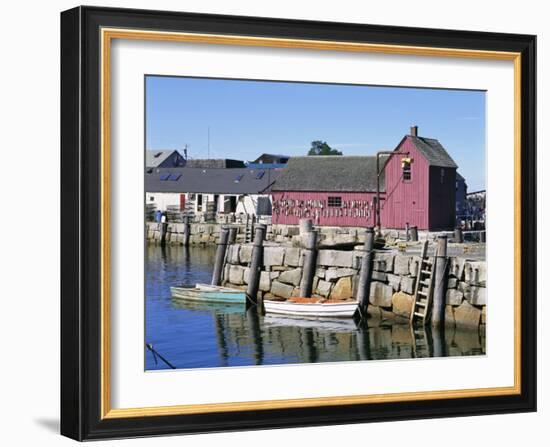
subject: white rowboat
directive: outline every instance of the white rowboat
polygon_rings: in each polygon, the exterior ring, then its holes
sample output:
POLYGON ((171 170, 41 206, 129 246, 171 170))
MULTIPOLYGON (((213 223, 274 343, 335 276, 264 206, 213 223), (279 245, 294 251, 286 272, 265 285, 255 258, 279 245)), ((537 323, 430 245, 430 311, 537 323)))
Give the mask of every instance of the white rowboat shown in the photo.
POLYGON ((306 303, 302 302, 264 300, 264 305, 266 313, 300 316, 305 317, 318 317, 341 318, 352 318, 357 309, 358 301, 329 302, 325 303, 317 302, 306 303))

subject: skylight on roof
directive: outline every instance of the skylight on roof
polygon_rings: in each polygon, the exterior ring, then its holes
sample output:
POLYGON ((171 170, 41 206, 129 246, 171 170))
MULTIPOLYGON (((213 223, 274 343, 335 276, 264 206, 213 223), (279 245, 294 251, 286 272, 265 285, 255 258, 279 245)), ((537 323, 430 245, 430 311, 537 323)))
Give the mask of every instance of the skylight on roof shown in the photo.
POLYGON ((257 173, 255 177, 256 179, 260 179, 263 178, 264 174, 265 176, 265 171, 261 171, 257 173))
POLYGON ((163 181, 167 181, 169 178, 171 174, 167 173, 163 173, 162 175, 161 173, 160 180, 163 181))
POLYGON ((240 182, 244 176, 244 174, 241 174, 237 176, 234 181, 236 183, 240 182))
POLYGON ((178 178, 180 178, 182 174, 180 173, 174 173, 169 176, 169 180, 172 181, 176 181, 180 179, 178 178))

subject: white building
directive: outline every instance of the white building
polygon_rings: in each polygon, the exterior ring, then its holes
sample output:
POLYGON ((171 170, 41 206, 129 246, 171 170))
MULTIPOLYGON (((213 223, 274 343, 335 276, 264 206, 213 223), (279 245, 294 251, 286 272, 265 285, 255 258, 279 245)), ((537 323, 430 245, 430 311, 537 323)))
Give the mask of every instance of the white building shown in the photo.
POLYGON ((229 216, 260 216, 271 215, 271 201, 270 190, 272 185, 281 171, 272 169, 264 170, 259 169, 237 168, 208 169, 196 168, 180 168, 176 169, 156 169, 152 172, 145 175, 146 205, 152 205, 163 211, 176 208, 202 218, 213 219, 208 213, 215 213, 218 217, 229 216))

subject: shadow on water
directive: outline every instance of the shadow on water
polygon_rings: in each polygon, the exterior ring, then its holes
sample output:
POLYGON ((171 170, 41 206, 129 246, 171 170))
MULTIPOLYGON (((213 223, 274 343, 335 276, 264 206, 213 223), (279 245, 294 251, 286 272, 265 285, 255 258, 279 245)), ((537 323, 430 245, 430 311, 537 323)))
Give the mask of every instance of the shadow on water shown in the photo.
MULTIPOLYGON (((164 249, 152 246, 147 248, 146 285, 146 342, 151 343, 158 352, 178 368, 193 368, 372 360, 481 355, 485 353, 485 337, 482 331, 447 328, 442 330, 405 324, 392 324, 390 320, 372 319, 358 323, 351 319, 311 319, 263 314, 253 305, 247 310, 244 305, 214 305, 202 303, 192 303, 171 299, 169 286, 185 283, 210 282, 215 251, 214 247, 168 247, 164 249)), ((146 370, 168 368, 163 362, 155 362, 152 354, 146 349, 146 370)))

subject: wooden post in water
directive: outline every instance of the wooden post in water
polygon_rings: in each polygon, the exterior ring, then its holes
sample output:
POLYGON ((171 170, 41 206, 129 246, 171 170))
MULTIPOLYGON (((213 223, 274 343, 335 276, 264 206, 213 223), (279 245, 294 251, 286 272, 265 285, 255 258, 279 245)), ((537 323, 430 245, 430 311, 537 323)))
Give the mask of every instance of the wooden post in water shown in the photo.
POLYGON ((190 216, 186 215, 184 217, 184 232, 183 245, 187 247, 188 245, 189 247, 190 235, 190 228, 189 217, 190 216))
POLYGON ((357 300, 359 304, 361 315, 365 316, 369 300, 371 279, 372 279, 372 263, 374 252, 374 241, 375 235, 373 227, 368 227, 365 234, 364 251, 362 259, 357 290, 357 300))
POLYGON ((440 328, 444 322, 445 310, 445 300, 447 280, 446 276, 447 270, 447 235, 439 235, 437 242, 437 250, 435 258, 435 275, 433 278, 434 283, 433 296, 433 301, 431 321, 433 327, 440 328))
POLYGON ((255 229, 255 233, 253 242, 253 246, 251 256, 251 262, 249 272, 248 284, 246 293, 247 297, 252 303, 257 304, 258 299, 257 298, 261 273, 261 269, 263 260, 263 242, 265 237, 266 227, 263 225, 258 225, 255 229))
POLYGON ((166 222, 162 222, 161 225, 161 234, 160 243, 163 248, 166 244, 166 240, 168 227, 168 223, 166 222))
POLYGON ((411 227, 410 228, 410 241, 417 242, 418 240, 418 228, 417 226, 413 226, 411 227))
POLYGON ((316 269, 317 251, 317 244, 318 232, 314 230, 302 236, 305 238, 304 247, 304 256, 303 271, 300 286, 300 296, 305 297, 310 297, 312 293, 312 289, 313 281, 316 269))
POLYGON ((454 242, 457 243, 463 243, 464 241, 462 229, 460 227, 456 227, 454 231, 454 242))
POLYGON ((217 286, 221 285, 222 272, 223 272, 225 256, 227 248, 228 243, 229 231, 227 228, 221 227, 220 232, 220 239, 217 248, 216 254, 213 274, 211 284, 217 286))

